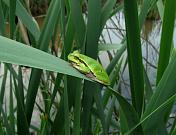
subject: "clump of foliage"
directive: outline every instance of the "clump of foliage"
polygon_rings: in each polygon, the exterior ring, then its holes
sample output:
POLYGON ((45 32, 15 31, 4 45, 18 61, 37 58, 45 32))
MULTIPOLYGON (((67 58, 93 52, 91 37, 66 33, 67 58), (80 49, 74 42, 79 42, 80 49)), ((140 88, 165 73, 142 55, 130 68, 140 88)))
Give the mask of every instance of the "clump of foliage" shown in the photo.
POLYGON ((41 135, 79 135, 120 134, 149 135, 154 134, 158 135, 167 134, 174 135, 176 131, 175 124, 175 118, 171 125, 171 129, 166 128, 170 118, 170 113, 174 104, 176 95, 176 75, 176 52, 172 44, 174 26, 176 9, 176 1, 170 0, 165 0, 164 7, 161 0, 145 0, 142 5, 139 12, 136 0, 126 0, 118 4, 116 0, 107 0, 103 2, 100 0, 91 0, 87 1, 81 0, 51 0, 42 28, 39 27, 35 19, 30 13, 27 3, 22 0, 0 0, 0 57, 1 65, 4 65, 4 71, 1 77, 0 104, 0 112, 1 116, 0 127, 0 134, 7 135, 12 135, 16 134, 23 135, 28 135, 32 132, 41 135), (80 52, 94 59, 98 59, 100 50, 110 52, 111 44, 101 43, 102 32, 107 21, 114 15, 123 10, 125 18, 126 37, 120 43, 116 43, 118 48, 106 69, 111 81, 111 85, 107 87, 92 81, 84 75, 73 68, 67 61, 67 56, 74 50, 80 50, 80 52), (156 3, 163 22, 157 71, 156 86, 152 88, 147 74, 143 65, 142 57, 140 31, 148 13, 156 3), (124 69, 123 60, 128 61, 130 81, 130 102, 124 96, 120 90, 120 70, 124 69), (35 115, 36 107, 40 116, 39 125, 31 122, 35 115), (29 80, 25 85, 24 66, 27 66, 29 71, 29 80), (9 34, 5 31, 6 25, 8 21, 10 28, 9 34), (87 9, 84 13, 82 8, 85 3, 87 9), (63 45, 59 53, 58 49, 58 45, 63 45), (128 57, 122 55, 127 51, 128 57), (8 98, 5 98, 5 93, 8 93, 8 98), (100 44, 103 45, 104 49, 100 48, 100 44), (14 20, 18 17, 18 23, 14 20), (18 65, 17 67, 12 65, 18 65))

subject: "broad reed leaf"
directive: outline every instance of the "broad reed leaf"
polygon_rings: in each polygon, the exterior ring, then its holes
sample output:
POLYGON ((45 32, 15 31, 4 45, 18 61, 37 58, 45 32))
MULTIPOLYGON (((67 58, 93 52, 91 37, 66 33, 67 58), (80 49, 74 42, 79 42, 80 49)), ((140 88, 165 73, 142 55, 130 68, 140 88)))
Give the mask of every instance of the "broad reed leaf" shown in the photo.
POLYGON ((144 84, 143 71, 142 54, 141 49, 140 34, 139 27, 138 16, 137 5, 136 0, 124 0, 125 21, 126 29, 127 43, 128 61, 129 69, 130 81, 132 100, 133 106, 134 106, 140 117, 143 108, 144 94, 144 84))
POLYGON ((61 59, 53 56, 49 54, 34 48, 28 46, 23 44, 9 39, 4 37, 0 36, 0 61, 19 65, 23 65, 41 69, 57 72, 73 76, 84 79, 91 80, 89 79, 80 73, 75 69, 68 63, 61 59))

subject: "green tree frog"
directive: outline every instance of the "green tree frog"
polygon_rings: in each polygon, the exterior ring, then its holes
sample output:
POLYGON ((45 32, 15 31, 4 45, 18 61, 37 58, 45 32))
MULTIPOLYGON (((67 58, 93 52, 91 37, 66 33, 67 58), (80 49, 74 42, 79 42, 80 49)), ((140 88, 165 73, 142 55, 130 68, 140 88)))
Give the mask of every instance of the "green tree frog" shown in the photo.
POLYGON ((110 85, 110 81, 109 77, 104 69, 100 63, 99 63, 95 60, 85 55, 79 53, 77 49, 76 51, 73 51, 75 52, 69 54, 68 57, 69 62, 73 65, 72 66, 82 73, 85 74, 85 75, 93 80, 105 85, 110 85))

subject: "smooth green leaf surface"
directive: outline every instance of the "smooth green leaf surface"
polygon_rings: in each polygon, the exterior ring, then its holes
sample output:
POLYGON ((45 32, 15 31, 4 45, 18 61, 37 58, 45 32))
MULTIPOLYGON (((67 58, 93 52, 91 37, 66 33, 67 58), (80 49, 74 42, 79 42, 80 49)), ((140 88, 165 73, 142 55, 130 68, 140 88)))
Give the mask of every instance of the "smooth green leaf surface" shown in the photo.
POLYGON ((115 50, 119 50, 122 46, 122 44, 110 44, 106 43, 108 44, 99 44, 98 46, 98 50, 101 51, 115 50))
POLYGON ((73 76, 84 79, 89 80, 89 79, 77 71, 76 69, 72 68, 70 64, 63 60, 59 58, 53 56, 49 54, 34 48, 28 46, 23 44, 9 39, 4 37, 0 36, 0 61, 3 62, 15 64, 19 65, 23 65, 41 69, 57 72, 73 76))
POLYGON ((78 42, 78 46, 81 47, 83 46, 85 42, 86 28, 83 16, 81 11, 81 7, 80 2, 79 0, 70 0, 72 1, 68 1, 70 2, 71 16, 71 17, 73 21, 74 29, 75 27, 76 38, 78 42))
POLYGON ((139 26, 138 17, 137 4, 136 0, 124 0, 125 21, 126 30, 127 42, 128 63, 129 67, 130 82, 132 99, 133 106, 134 106, 139 115, 140 116, 143 110, 144 92, 144 85, 143 70, 142 55, 140 37, 139 26))

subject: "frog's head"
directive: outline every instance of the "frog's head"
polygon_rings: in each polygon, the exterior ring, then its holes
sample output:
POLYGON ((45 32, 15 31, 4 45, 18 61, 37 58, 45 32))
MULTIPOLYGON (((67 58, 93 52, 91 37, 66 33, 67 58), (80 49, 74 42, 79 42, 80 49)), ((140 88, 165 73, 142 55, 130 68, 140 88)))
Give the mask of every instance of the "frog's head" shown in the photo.
POLYGON ((90 71, 90 70, 85 64, 79 57, 80 57, 80 54, 78 50, 74 51, 74 52, 69 54, 68 57, 68 59, 71 63, 73 67, 74 67, 81 72, 85 74, 89 73, 90 71))
POLYGON ((79 61, 78 57, 79 53, 77 49, 75 52, 74 50, 74 52, 69 54, 68 56, 68 60, 72 63, 76 63, 75 64, 79 63, 79 61))

